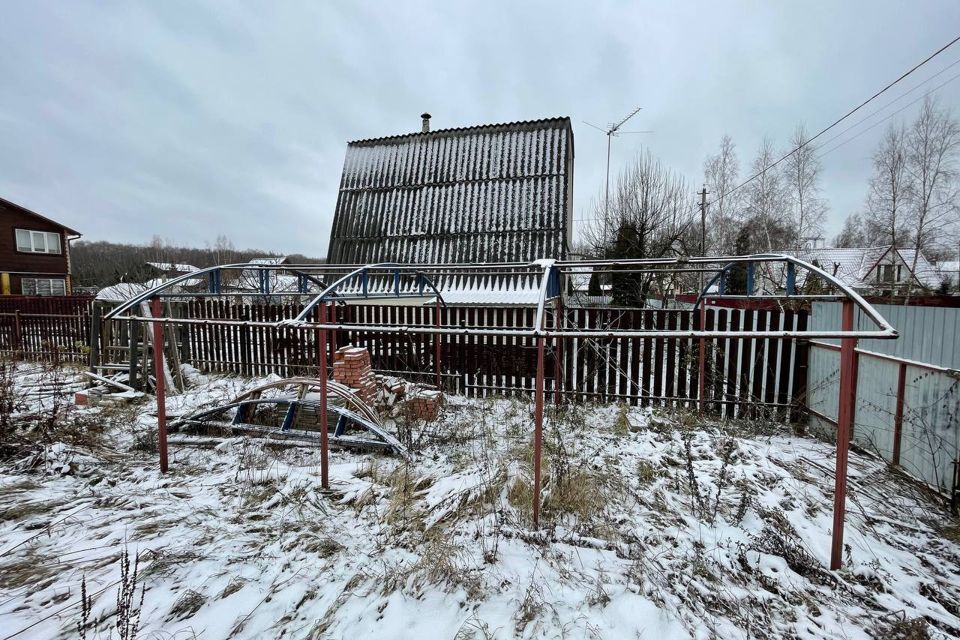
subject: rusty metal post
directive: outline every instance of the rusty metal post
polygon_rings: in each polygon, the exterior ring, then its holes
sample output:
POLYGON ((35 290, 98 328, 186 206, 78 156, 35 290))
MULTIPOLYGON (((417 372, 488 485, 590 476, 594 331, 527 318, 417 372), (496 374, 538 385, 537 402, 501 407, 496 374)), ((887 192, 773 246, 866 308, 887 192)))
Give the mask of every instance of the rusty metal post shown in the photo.
MULTIPOLYGON (((168 457, 166 419, 164 359, 165 355, 164 344, 164 330, 162 322, 157 321, 153 323, 153 347, 156 390, 160 469, 161 473, 168 473, 168 457)), ((151 299, 151 315, 158 320, 162 314, 162 303, 159 297, 151 299)))
MULTIPOLYGON (((706 345, 705 338, 701 337, 699 340, 699 366, 698 389, 698 412, 701 417, 704 415, 705 405, 705 391, 706 387, 705 383, 706 371, 706 345)), ((704 332, 706 319, 706 298, 701 303, 699 318, 699 330, 704 332)))
MULTIPOLYGON (((328 394, 327 381, 328 377, 327 366, 327 329, 321 327, 318 331, 318 356, 320 372, 319 376, 320 382, 320 413, 321 465, 321 484, 324 489, 329 488, 328 451, 328 404, 327 400, 328 394)), ((323 302, 318 306, 319 322, 322 326, 327 320, 327 303, 323 302)))
MULTIPOLYGON (((842 564, 846 492, 847 494, 847 467, 850 438, 856 394, 856 338, 841 338, 839 395, 837 428, 835 488, 831 561, 831 570, 838 570, 842 564)), ((852 331, 854 322, 854 302, 848 299, 843 301, 842 314, 842 331, 852 331)))
POLYGON ((19 308, 14 311, 14 331, 13 342, 14 352, 13 357, 15 361, 19 360, 22 349, 22 328, 19 308))
POLYGON ((902 428, 904 412, 905 392, 906 378, 906 363, 899 363, 896 403, 892 457, 892 464, 899 465, 900 461, 902 432, 902 428))
MULTIPOLYGON (((441 334, 438 333, 434 335, 435 380, 435 383, 438 389, 442 388, 441 371, 442 362, 441 361, 441 334)), ((441 308, 439 296, 435 304, 435 324, 436 328, 441 328, 441 308)))
MULTIPOLYGON (((337 331, 335 329, 330 331, 330 343, 331 347, 330 350, 331 354, 335 353, 338 349, 337 331)), ((336 324, 337 320, 337 312, 336 303, 331 303, 329 310, 330 324, 336 324)))
MULTIPOLYGON (((558 407, 561 403, 561 394, 563 378, 562 360, 563 358, 563 338, 556 335, 554 346, 554 404, 558 407)), ((554 328, 559 331, 563 329, 565 314, 562 298, 558 296, 555 300, 555 315, 554 328)))
POLYGON ((534 446, 533 522, 535 529, 539 524, 541 478, 541 462, 543 431, 544 401, 544 337, 537 336, 537 366, 535 396, 535 423, 534 446))

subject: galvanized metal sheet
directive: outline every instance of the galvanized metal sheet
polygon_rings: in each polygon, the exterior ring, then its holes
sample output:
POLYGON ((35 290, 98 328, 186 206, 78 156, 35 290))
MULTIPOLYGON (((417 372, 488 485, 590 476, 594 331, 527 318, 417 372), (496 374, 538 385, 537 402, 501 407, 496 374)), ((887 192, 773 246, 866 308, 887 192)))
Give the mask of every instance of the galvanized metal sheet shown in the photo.
MULTIPOLYGON (((910 474, 945 492, 953 490, 954 462, 960 458, 960 373, 934 370, 905 362, 905 380, 899 464, 910 474)), ((960 333, 960 309, 875 305, 900 333, 899 340, 860 340, 858 348, 915 363, 926 363, 942 367, 960 367, 960 351, 957 347, 957 338, 960 333)), ((858 380, 854 420, 854 441, 893 462, 896 420, 898 379, 901 363, 861 353, 858 357, 858 380)), ((838 409, 839 351, 812 344, 808 369, 808 408, 835 422, 838 409)), ((816 302, 813 306, 811 328, 823 330, 839 326, 841 304, 816 302)), ((864 329, 868 326, 858 314, 857 326, 864 329)))

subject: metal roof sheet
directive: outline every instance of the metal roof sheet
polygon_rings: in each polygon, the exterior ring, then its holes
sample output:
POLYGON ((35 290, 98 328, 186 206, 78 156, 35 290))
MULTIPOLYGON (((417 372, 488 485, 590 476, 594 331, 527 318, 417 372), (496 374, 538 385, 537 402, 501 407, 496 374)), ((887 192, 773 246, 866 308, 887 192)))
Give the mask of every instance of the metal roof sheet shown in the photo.
POLYGON ((528 261, 543 257, 562 258, 566 256, 572 213, 570 198, 572 187, 573 133, 568 117, 543 120, 443 130, 348 143, 327 258, 332 263, 364 264, 382 262, 426 263, 503 262, 528 261))

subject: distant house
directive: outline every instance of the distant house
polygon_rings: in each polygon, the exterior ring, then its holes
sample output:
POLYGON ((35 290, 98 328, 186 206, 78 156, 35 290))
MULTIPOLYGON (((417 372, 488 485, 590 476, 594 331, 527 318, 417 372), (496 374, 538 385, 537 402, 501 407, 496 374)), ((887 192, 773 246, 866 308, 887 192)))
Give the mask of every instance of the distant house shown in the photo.
MULTIPOLYGON (((240 273, 236 282, 231 285, 232 289, 241 292, 282 291, 296 291, 298 284, 296 276, 287 269, 271 269, 267 271, 256 269, 244 269, 240 273)), ((253 258, 246 261, 250 264, 277 267, 290 264, 288 256, 269 256, 265 257, 253 258)))
MULTIPOLYGON (((821 248, 807 249, 799 252, 787 251, 783 253, 794 254, 799 258, 821 268, 861 294, 903 294, 908 288, 913 290, 936 289, 941 283, 940 275, 931 263, 921 254, 917 256, 915 268, 913 270, 915 251, 911 249, 896 249, 891 246, 863 248, 821 248)), ((806 273, 801 270, 797 273, 797 285, 803 288, 806 273)))
POLYGON ((70 251, 69 241, 80 237, 80 233, 62 224, 0 197, 0 292, 4 295, 69 295, 72 289, 70 251))
POLYGON ((571 241, 574 140, 569 117, 429 131, 429 114, 424 114, 422 132, 348 142, 328 253, 329 263, 364 264, 383 262, 424 263, 484 263, 530 261, 542 258, 566 258, 571 241))
POLYGON ((942 281, 946 283, 949 289, 955 289, 960 287, 960 261, 955 260, 951 261, 944 261, 936 262, 934 265, 942 281))
MULTIPOLYGON (((149 286, 154 286, 162 282, 188 274, 199 270, 199 268, 190 264, 166 262, 153 262, 149 261, 144 264, 148 270, 154 277, 146 283, 149 286)), ((186 286, 195 286, 200 284, 204 281, 198 278, 192 278, 185 281, 186 286)))

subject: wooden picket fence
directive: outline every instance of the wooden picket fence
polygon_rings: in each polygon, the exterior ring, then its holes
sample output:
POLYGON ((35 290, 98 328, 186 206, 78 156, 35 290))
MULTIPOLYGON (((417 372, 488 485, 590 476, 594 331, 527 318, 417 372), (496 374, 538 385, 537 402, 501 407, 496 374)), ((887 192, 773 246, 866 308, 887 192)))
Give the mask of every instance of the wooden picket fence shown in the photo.
MULTIPOLYGON (((662 337, 658 338, 566 338, 547 341, 545 387, 549 395, 574 401, 623 402, 634 405, 696 407, 700 366, 697 339, 662 337)), ((536 346, 533 338, 520 336, 446 335, 341 330, 332 333, 331 347, 349 344, 368 348, 375 370, 430 382, 436 378, 435 341, 440 339, 440 379, 446 390, 471 396, 528 394, 535 388, 536 346)), ((805 396, 807 342, 789 339, 707 339, 705 396, 706 408, 724 417, 792 416, 805 396)), ((212 325, 189 325, 189 361, 203 370, 230 372, 245 375, 293 375, 317 370, 319 359, 315 332, 285 328, 212 325)), ((698 320, 690 310, 631 310, 605 309, 567 309, 561 322, 568 328, 686 330, 698 328, 698 320)), ((807 325, 806 312, 708 308, 705 328, 728 330, 803 330, 807 325)), ((353 305, 337 309, 338 320, 345 324, 430 326, 437 322, 433 306, 353 305)), ((186 316, 195 319, 273 321, 295 317, 302 307, 295 305, 235 305, 215 299, 188 304, 186 316)), ((535 318, 533 308, 451 307, 439 310, 442 326, 496 327, 531 327, 535 318)), ((549 327, 558 319, 548 315, 549 327)))
MULTIPOLYGON (((644 406, 697 407, 700 369, 698 340, 682 337, 638 338, 597 338, 551 339, 547 341, 545 387, 550 397, 577 402, 620 402, 644 406)), ((534 338, 520 336, 446 335, 342 330, 331 332, 331 348, 351 344, 369 349, 375 370, 426 382, 436 380, 436 340, 440 341, 440 380, 446 390, 470 396, 530 394, 535 387, 536 349, 534 338)), ((237 304, 215 298, 169 304, 173 316, 209 320, 209 324, 182 325, 175 330, 182 360, 206 372, 224 372, 247 376, 317 374, 319 360, 317 331, 280 327, 225 325, 218 320, 272 322, 297 316, 301 305, 237 304)), ((805 400, 807 341, 787 339, 717 338, 706 341, 705 409, 724 417, 794 417, 805 400)), ((0 352, 25 358, 85 361, 91 328, 91 299, 80 297, 42 298, 0 297, 0 352)), ((568 308, 560 321, 566 328, 686 330, 699 328, 699 319, 689 310, 568 308)), ((809 319, 806 312, 711 308, 706 311, 706 330, 804 330, 809 319)), ((436 321, 434 306, 352 305, 337 308, 337 319, 345 324, 390 325, 433 325, 436 321)), ((439 310, 442 326, 514 328, 532 326, 535 310, 522 308, 450 307, 439 310)), ((548 327, 559 319, 548 313, 548 327)))
POLYGON ((36 360, 56 360, 85 362, 88 356, 86 347, 89 343, 92 296, 56 296, 44 297, 22 296, 0 296, 0 352, 8 357, 36 360))

